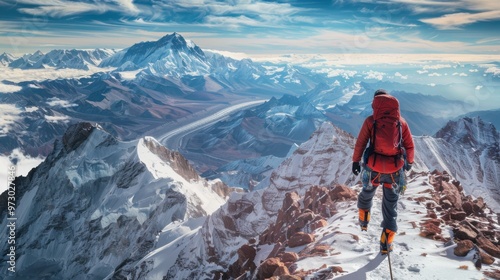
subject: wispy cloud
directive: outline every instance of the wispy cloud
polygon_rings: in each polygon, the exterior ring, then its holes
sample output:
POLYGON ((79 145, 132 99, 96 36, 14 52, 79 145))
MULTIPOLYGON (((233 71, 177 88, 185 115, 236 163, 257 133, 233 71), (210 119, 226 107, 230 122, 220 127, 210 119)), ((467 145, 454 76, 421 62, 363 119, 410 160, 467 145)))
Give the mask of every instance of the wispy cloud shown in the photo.
POLYGON ((36 16, 64 17, 74 15, 91 12, 101 14, 109 11, 113 11, 131 15, 136 15, 140 13, 139 8, 134 5, 133 0, 115 0, 103 2, 85 2, 79 1, 57 0, 52 1, 36 0, 17 0, 18 3, 23 4, 27 4, 32 7, 19 8, 20 12, 36 16))
POLYGON ((398 22, 385 19, 376 17, 371 19, 373 20, 373 21, 380 24, 393 26, 402 27, 417 27, 418 25, 412 23, 398 22))
POLYGON ((441 30, 457 29, 465 25, 481 21, 496 20, 500 19, 500 1, 496 0, 458 0, 454 1, 434 0, 394 0, 390 1, 384 0, 371 0, 367 1, 361 0, 357 1, 383 5, 401 5, 417 14, 422 14, 433 15, 420 19, 421 22, 429 24, 441 30))
POLYGON ((60 17, 74 15, 89 12, 103 13, 110 10, 110 5, 106 4, 99 3, 73 2, 61 0, 52 1, 30 0, 19 0, 20 3, 32 5, 35 7, 25 8, 20 8, 19 10, 20 12, 36 16, 41 16, 60 17))
POLYGON ((499 48, 494 31, 467 33, 467 26, 475 22, 488 22, 492 27, 500 17, 500 0, 352 0, 336 1, 327 5, 321 1, 245 0, 222 1, 218 0, 111 0, 104 1, 88 0, 67 0, 17 0, 16 8, 8 7, 17 17, 2 17, 0 28, 0 48, 7 52, 11 49, 18 54, 26 49, 42 47, 46 50, 50 48, 124 48, 141 41, 151 41, 173 32, 178 32, 203 48, 216 49, 223 51, 254 53, 275 53, 382 52, 410 53, 415 52, 448 53, 452 51, 466 53, 498 53, 499 48), (450 29, 459 30, 452 33, 444 31, 450 29))
POLYGON ((476 13, 461 13, 447 14, 440 17, 424 19, 421 19, 420 21, 434 26, 439 29, 447 30, 452 29, 457 29, 465 25, 481 21, 497 20, 500 19, 500 10, 495 10, 497 11, 492 11, 476 13))
MULTIPOLYGON (((31 69, 27 70, 7 68, 2 68, 2 79, 17 83, 25 81, 40 81, 58 79, 63 78, 61 79, 75 78, 88 77, 93 74, 98 72, 102 72, 104 68, 90 67, 89 66, 90 70, 70 69, 31 69)), ((106 70, 111 70, 115 68, 110 68, 106 70)))

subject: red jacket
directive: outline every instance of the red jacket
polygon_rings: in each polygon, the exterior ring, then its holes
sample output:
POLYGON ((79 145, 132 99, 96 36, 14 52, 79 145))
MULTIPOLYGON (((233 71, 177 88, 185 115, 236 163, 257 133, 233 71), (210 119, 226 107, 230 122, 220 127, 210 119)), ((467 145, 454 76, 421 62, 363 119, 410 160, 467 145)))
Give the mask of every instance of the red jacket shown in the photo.
MULTIPOLYGON (((359 133, 355 146, 352 160, 355 162, 360 162, 362 158, 365 149, 371 136, 372 136, 374 119, 372 114, 364 122, 359 133)), ((402 159, 398 161, 397 165, 394 164, 394 157, 377 156, 374 166, 373 161, 374 153, 369 158, 367 166, 376 172, 388 174, 393 173, 401 169, 404 164, 404 160, 402 159)), ((414 145, 410 129, 406 121, 400 116, 400 120, 402 127, 402 144, 406 151, 407 161, 408 163, 412 164, 414 160, 414 145)))

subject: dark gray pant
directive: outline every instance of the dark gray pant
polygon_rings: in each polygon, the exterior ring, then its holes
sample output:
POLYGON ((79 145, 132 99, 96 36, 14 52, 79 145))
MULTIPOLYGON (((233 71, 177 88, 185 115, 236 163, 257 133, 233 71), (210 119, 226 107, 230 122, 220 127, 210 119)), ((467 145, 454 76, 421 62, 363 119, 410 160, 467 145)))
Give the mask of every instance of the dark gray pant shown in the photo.
POLYGON ((383 192, 382 208, 383 220, 380 227, 397 232, 397 204, 400 190, 404 181, 403 169, 393 174, 383 174, 372 171, 366 167, 363 171, 362 176, 363 190, 359 193, 357 207, 363 209, 371 209, 373 202, 372 200, 376 192, 378 186, 382 186, 383 192))

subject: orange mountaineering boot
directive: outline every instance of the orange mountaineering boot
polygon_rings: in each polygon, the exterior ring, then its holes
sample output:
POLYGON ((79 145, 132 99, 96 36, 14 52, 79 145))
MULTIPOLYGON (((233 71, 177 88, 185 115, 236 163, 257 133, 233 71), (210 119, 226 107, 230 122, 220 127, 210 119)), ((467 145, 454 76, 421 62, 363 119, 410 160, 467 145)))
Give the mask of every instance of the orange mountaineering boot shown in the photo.
POLYGON ((393 248, 393 241, 396 234, 397 233, 388 229, 383 229, 380 240, 380 251, 383 256, 389 252, 392 252, 393 248))
POLYGON ((370 210, 368 209, 361 209, 360 207, 359 212, 359 220, 360 226, 362 231, 367 231, 367 227, 370 220, 370 210))

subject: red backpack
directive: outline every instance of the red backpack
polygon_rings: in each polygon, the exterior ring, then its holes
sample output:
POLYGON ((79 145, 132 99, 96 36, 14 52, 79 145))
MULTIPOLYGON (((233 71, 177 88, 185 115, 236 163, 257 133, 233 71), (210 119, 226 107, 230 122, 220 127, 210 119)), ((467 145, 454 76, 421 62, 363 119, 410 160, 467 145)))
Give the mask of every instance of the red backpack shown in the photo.
POLYGON ((401 160, 404 153, 402 146, 402 131, 400 119, 399 102, 395 97, 387 94, 384 94, 375 96, 372 104, 374 121, 373 126, 372 135, 370 139, 370 144, 365 155, 366 159, 365 163, 367 163, 371 154, 373 154, 373 159, 372 166, 375 166, 377 159, 382 160, 389 160, 389 158, 393 158, 395 166, 398 167, 398 160, 401 160))

